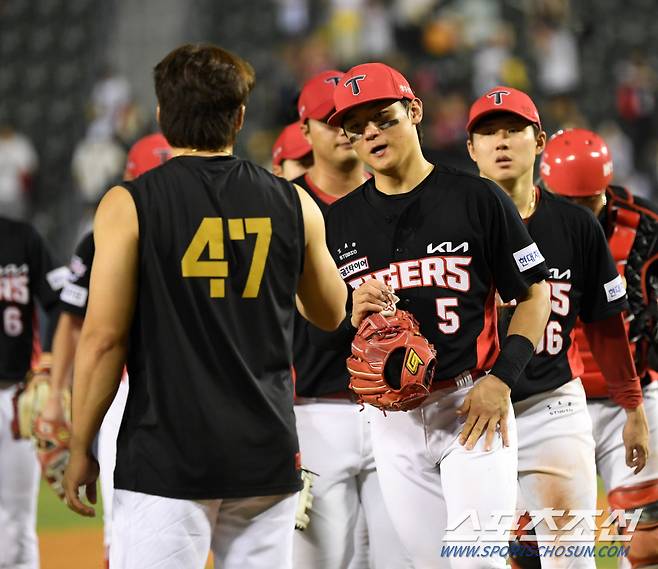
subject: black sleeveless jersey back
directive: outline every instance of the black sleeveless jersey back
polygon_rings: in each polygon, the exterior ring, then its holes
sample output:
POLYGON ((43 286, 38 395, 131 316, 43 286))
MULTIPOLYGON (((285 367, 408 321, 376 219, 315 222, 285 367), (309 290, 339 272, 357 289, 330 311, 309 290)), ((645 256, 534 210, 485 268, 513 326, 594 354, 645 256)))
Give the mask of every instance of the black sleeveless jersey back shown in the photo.
POLYGON ((292 346, 296 287, 303 262, 304 232, 300 201, 294 186, 250 162, 233 157, 180 156, 125 185, 136 204, 139 223, 139 285, 128 358, 129 395, 117 444, 116 488, 188 500, 270 495, 297 491, 300 487, 298 444, 293 413, 292 346))

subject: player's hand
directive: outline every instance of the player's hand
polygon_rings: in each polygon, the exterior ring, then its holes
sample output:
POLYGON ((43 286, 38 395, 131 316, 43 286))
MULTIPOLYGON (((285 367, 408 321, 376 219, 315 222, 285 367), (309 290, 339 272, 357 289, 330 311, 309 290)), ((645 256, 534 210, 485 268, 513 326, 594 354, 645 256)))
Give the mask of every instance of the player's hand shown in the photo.
POLYGON ((53 422, 58 421, 65 421, 66 419, 64 407, 62 400, 63 395, 62 392, 56 391, 51 389, 50 395, 46 401, 40 415, 42 419, 53 422))
POLYGON ((623 431, 623 440, 625 448, 625 458, 627 466, 634 469, 634 474, 638 474, 645 466, 649 455, 649 436, 647 420, 643 404, 641 404, 635 409, 626 409, 627 416, 623 431))
POLYGON ((352 297, 353 303, 351 321, 353 327, 358 328, 362 321, 368 314, 380 312, 390 306, 391 301, 392 289, 380 281, 374 278, 368 280, 355 290, 352 297))
POLYGON ((487 375, 469 391, 462 404, 457 410, 457 415, 467 415, 465 423, 459 437, 459 442, 468 450, 472 450, 483 433, 486 433, 485 444, 485 451, 491 450, 496 432, 499 429, 504 446, 509 446, 509 436, 507 426, 507 420, 510 403, 510 388, 496 376, 487 375))
POLYGON ((79 488, 84 486, 87 500, 92 504, 96 504, 97 500, 97 494, 96 483, 99 473, 99 464, 91 455, 84 451, 75 449, 72 446, 69 462, 65 472, 64 479, 65 501, 68 507, 75 512, 86 517, 95 517, 95 509, 83 503, 78 494, 79 488))

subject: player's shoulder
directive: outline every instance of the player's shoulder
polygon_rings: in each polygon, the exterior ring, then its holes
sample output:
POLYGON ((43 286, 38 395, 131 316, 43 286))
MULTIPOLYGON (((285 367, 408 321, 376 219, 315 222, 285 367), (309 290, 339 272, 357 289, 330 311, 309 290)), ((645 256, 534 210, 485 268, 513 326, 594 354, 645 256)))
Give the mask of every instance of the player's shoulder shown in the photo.
POLYGON ((541 199, 544 203, 544 205, 550 212, 552 221, 556 223, 561 223, 563 227, 573 234, 588 235, 595 233, 603 235, 600 224, 591 210, 544 188, 542 190, 541 199))
POLYGON ((327 218, 334 215, 347 211, 351 212, 357 215, 359 210, 365 202, 364 199, 366 189, 370 186, 374 186, 374 178, 370 178, 363 183, 363 184, 347 194, 338 199, 329 206, 327 213, 327 218))
POLYGON ((490 203, 511 202, 511 200, 504 190, 494 182, 477 174, 446 165, 437 163, 432 174, 436 184, 454 190, 457 195, 466 200, 471 202, 474 200, 479 202, 490 203))
POLYGON ((35 231, 32 225, 28 222, 11 218, 0 216, 0 227, 6 230, 10 230, 22 232, 30 232, 35 231))
POLYGON ((556 194, 545 188, 541 188, 541 199, 552 209, 558 212, 563 216, 570 219, 583 221, 584 223, 596 222, 596 218, 590 209, 564 197, 556 194))
POLYGON ((0 216, 0 232, 3 240, 10 239, 15 242, 26 241, 31 241, 44 242, 37 230, 32 224, 26 221, 0 216))

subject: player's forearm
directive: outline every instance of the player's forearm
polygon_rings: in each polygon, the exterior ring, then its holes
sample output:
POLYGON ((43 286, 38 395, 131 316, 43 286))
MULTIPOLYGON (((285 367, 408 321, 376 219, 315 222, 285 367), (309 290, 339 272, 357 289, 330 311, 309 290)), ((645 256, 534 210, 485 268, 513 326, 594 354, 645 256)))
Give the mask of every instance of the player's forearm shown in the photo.
POLYGON ((622 314, 618 314, 606 319, 584 324, 584 329, 592 353, 605 379, 611 399, 621 406, 626 409, 636 409, 642 402, 642 392, 640 383, 633 360, 623 320, 622 314))
POLYGON ((519 299, 508 329, 508 336, 517 335, 523 336, 529 340, 536 348, 544 332, 550 313, 550 289, 547 282, 543 281, 530 287, 525 298, 519 299))
POLYGON ((119 385, 126 356, 127 348, 125 339, 97 330, 83 330, 75 360, 72 413, 72 448, 89 452, 93 440, 99 429, 103 419, 114 398, 119 385))
POLYGON ((81 319, 67 312, 62 312, 53 339, 53 355, 51 373, 51 388, 55 393, 60 393, 70 385, 72 377, 73 363, 82 323, 81 319))
POLYGON ((519 301, 509 326, 507 337, 503 340, 501 351, 490 373, 502 381, 511 389, 516 385, 518 379, 532 357, 546 325, 550 311, 549 287, 544 281, 530 287, 526 296, 519 301))

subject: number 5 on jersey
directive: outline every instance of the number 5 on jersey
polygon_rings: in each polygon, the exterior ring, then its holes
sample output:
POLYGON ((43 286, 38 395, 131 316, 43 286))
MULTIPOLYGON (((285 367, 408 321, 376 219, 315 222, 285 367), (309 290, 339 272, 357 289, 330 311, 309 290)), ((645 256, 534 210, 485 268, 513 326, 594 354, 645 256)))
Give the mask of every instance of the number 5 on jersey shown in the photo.
MULTIPOLYGON (((224 219, 217 217, 203 218, 181 261, 182 276, 190 278, 210 278, 210 297, 215 298, 223 298, 225 294, 225 280, 229 275, 228 263, 224 258, 224 219), (208 260, 200 260, 207 245, 208 251, 208 260)), ((241 298, 254 298, 258 296, 270 245, 272 231, 271 218, 233 218, 227 219, 229 240, 244 240, 246 234, 256 234, 256 239, 247 280, 241 298)))

